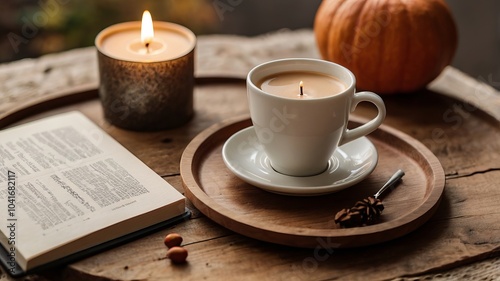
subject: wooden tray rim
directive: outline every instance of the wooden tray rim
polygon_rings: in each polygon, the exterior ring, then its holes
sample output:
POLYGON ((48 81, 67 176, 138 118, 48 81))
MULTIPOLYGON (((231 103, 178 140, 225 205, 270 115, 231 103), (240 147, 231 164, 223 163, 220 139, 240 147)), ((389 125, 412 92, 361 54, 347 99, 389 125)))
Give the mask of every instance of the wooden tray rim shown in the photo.
MULTIPOLYGON (((280 225, 275 225, 273 230, 264 230, 268 227, 262 222, 249 220, 247 216, 242 220, 235 219, 230 210, 219 204, 204 192, 198 183, 194 175, 196 172, 192 162, 199 156, 199 148, 203 145, 212 145, 215 134, 226 127, 236 126, 240 123, 249 122, 249 115, 245 114, 227 119, 206 129, 199 134, 188 144, 181 158, 180 171, 186 196, 202 213, 216 222, 238 233, 262 240, 282 244, 279 239, 262 239, 262 235, 253 233, 260 231, 286 236, 307 237, 313 239, 345 238, 372 235, 381 232, 396 231, 404 228, 406 234, 416 229, 430 218, 435 212, 442 198, 445 184, 445 176, 444 171, 438 159, 430 150, 417 140, 406 134, 387 125, 383 125, 371 135, 386 133, 404 142, 414 149, 422 157, 427 160, 427 165, 432 172, 432 176, 427 179, 433 186, 430 191, 424 197, 421 205, 411 212, 394 220, 373 225, 355 228, 333 229, 317 229, 313 231, 309 228, 297 227, 288 227, 280 225), (229 219, 238 226, 233 226, 227 223, 229 219)), ((364 118, 352 116, 349 121, 360 122, 367 122, 364 118)), ((304 247, 313 247, 318 244, 308 245, 311 243, 298 243, 298 245, 284 245, 304 247)), ((396 237, 390 239, 378 238, 376 243, 382 242, 396 238, 396 237)), ((344 245, 340 243, 337 247, 352 247, 352 245, 344 245)), ((369 243, 358 246, 370 245, 369 243)))

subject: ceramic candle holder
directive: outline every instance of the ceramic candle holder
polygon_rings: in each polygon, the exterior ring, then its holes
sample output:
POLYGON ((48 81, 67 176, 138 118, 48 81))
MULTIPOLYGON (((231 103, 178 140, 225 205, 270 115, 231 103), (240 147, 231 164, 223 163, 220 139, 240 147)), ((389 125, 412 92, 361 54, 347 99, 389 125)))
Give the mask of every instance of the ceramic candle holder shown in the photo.
POLYGON ((163 130, 178 127, 189 121, 194 114, 193 105, 194 71, 194 51, 196 43, 196 37, 190 30, 179 25, 162 22, 154 22, 155 32, 160 35, 151 43, 151 50, 144 51, 137 47, 139 43, 141 22, 129 22, 111 26, 100 32, 95 41, 98 52, 98 62, 100 78, 99 94, 103 107, 105 118, 112 124, 125 129, 143 131, 163 130))

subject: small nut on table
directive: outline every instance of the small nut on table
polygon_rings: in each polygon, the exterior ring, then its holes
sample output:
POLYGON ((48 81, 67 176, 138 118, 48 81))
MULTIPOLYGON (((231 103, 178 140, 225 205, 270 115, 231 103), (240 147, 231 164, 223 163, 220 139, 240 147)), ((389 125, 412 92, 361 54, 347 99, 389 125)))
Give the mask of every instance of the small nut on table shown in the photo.
POLYGON ((182 263, 186 262, 187 256, 188 256, 188 252, 185 248, 176 246, 171 248, 167 251, 166 257, 170 259, 173 263, 182 263))
POLYGON ((169 248, 175 247, 176 246, 180 246, 183 240, 182 236, 176 233, 171 233, 167 235, 166 235, 164 239, 164 244, 169 248))

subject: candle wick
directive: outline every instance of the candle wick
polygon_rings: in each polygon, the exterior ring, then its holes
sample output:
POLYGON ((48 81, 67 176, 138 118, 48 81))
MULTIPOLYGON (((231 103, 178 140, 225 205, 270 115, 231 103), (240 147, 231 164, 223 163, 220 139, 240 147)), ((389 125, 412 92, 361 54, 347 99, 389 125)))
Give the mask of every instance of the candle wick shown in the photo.
POLYGON ((301 81, 299 85, 300 91, 300 96, 303 96, 303 82, 301 81))
POLYGON ((146 43, 145 45, 147 53, 150 53, 149 47, 150 43, 146 43))

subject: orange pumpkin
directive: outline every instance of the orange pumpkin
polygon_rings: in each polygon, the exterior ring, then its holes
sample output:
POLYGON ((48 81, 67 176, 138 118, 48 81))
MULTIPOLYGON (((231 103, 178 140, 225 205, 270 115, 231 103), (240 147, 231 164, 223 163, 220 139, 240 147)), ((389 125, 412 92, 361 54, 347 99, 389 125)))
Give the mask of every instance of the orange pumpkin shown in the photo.
POLYGON ((436 78, 445 67, 451 62, 457 46, 457 33, 456 26, 450 11, 444 0, 411 0, 407 1, 393 0, 323 0, 316 14, 314 26, 315 35, 318 47, 323 59, 333 61, 350 69, 356 76, 358 88, 383 94, 414 91, 423 87, 436 78))

